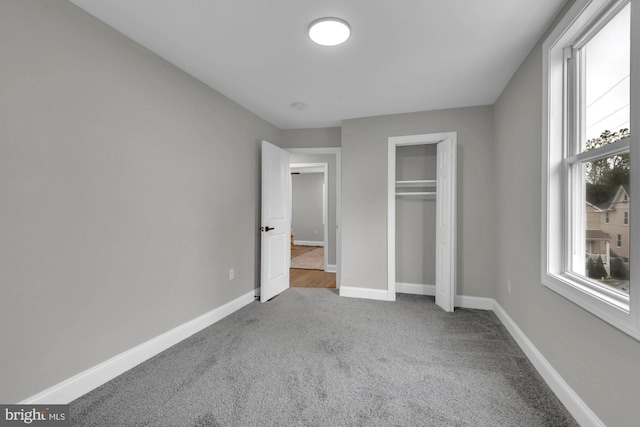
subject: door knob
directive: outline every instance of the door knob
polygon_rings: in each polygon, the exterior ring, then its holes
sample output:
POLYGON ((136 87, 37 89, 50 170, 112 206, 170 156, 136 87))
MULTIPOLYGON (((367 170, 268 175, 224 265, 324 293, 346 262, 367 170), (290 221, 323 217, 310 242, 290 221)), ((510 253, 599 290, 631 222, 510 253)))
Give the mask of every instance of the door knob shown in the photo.
POLYGON ((261 231, 267 232, 276 229, 273 227, 265 226, 267 227, 261 227, 261 231))

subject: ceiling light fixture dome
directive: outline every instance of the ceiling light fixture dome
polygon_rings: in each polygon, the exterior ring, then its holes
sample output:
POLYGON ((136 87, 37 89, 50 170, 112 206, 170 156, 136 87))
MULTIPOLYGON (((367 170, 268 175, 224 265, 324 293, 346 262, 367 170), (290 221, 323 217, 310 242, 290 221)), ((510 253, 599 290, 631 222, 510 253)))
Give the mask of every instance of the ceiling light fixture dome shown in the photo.
POLYGON ((351 30, 349 24, 345 21, 339 18, 329 17, 316 20, 309 27, 309 36, 311 40, 320 45, 327 46, 335 46, 343 43, 350 38, 351 30))

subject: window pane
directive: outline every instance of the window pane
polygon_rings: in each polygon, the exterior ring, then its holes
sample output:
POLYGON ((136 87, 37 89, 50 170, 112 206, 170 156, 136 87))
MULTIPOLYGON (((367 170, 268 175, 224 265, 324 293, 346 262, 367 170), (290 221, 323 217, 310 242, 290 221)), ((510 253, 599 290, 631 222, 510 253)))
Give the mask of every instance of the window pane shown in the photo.
MULTIPOLYGON (((619 133, 623 129, 629 129, 630 113, 630 3, 622 10, 601 30, 585 45, 582 51, 585 58, 585 137, 586 141, 602 138, 606 139, 610 134, 619 133)), ((597 148, 597 144, 587 142, 585 149, 597 148)))
POLYGON ((630 264, 629 259, 629 221, 631 217, 629 201, 630 188, 629 157, 628 153, 584 163, 585 177, 586 181, 585 190, 585 220, 586 256, 585 275, 600 283, 626 294, 629 293, 630 264))

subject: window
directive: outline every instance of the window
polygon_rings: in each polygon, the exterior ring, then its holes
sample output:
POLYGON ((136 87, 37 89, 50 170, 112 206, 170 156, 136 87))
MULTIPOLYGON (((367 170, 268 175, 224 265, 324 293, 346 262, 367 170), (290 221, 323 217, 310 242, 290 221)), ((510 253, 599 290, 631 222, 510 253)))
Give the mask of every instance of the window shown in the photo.
POLYGON ((634 266, 635 240, 630 234, 633 227, 622 228, 620 224, 629 225, 630 213, 638 198, 630 184, 632 160, 638 144, 631 125, 638 113, 632 109, 638 95, 631 92, 631 82, 637 74, 630 64, 637 60, 631 50, 632 6, 629 0, 577 0, 543 44, 544 75, 543 154, 544 167, 543 188, 542 283, 572 301, 640 340, 640 318, 637 314, 640 302, 635 299, 636 294, 630 269, 634 266), (611 249, 613 236, 617 236, 615 253, 611 249))

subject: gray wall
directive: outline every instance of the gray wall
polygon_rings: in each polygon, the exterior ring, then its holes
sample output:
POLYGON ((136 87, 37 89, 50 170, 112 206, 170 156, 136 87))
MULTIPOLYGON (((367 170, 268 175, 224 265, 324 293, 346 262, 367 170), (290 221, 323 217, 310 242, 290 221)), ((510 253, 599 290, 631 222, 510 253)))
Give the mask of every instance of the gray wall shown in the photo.
POLYGON ((63 0, 3 0, 0 4, 0 201, 0 335, 4 344, 0 356, 0 402, 17 402, 255 289, 256 284, 256 257, 258 252, 259 144, 262 138, 278 144, 282 132, 63 0), (236 280, 228 281, 228 269, 235 268, 236 280))
MULTIPOLYGON (((435 285, 436 242, 436 198, 420 196, 400 196, 395 199, 396 211, 396 282, 435 285)), ((396 180, 422 180, 426 179, 435 180, 437 176, 437 144, 424 144, 422 145, 400 146, 396 148, 396 180)), ((435 191, 435 188, 423 188, 422 191, 435 191)))
POLYGON ((292 175, 292 224, 296 241, 300 240, 305 241, 322 242, 324 238, 323 209, 323 194, 324 174, 320 173, 303 173, 292 175))
POLYGON ((491 267, 495 262, 495 236, 493 176, 493 106, 484 106, 345 120, 342 127, 342 197, 343 201, 342 286, 387 290, 387 209, 388 137, 428 133, 458 131, 458 162, 457 269, 458 294, 486 297, 493 297, 494 272, 491 267))
POLYGON ((495 296, 501 305, 559 373, 607 426, 636 426, 640 417, 638 400, 640 393, 640 342, 626 335, 543 286, 540 281, 541 198, 542 90, 542 50, 540 42, 532 51, 505 89, 495 105, 495 154, 496 158, 493 184, 496 189, 495 221, 501 226, 496 229, 497 255, 495 296), (506 292, 506 280, 512 281, 512 294, 506 292))
POLYGON ((287 129, 282 131, 282 143, 279 145, 284 148, 308 148, 331 147, 341 147, 341 128, 315 128, 313 129, 287 129))

